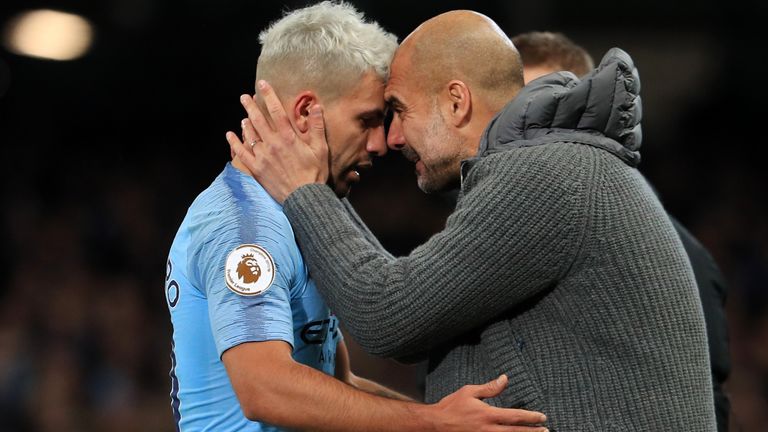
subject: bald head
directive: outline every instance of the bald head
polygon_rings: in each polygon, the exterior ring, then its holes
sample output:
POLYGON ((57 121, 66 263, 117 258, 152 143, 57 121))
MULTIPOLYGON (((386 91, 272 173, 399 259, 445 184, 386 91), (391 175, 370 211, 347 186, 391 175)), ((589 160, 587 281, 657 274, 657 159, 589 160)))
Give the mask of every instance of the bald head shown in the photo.
POLYGON ((424 91, 432 93, 437 91, 451 80, 457 79, 465 82, 478 97, 476 102, 484 104, 492 111, 498 111, 516 94, 523 85, 523 71, 521 58, 513 44, 496 23, 484 15, 472 11, 460 10, 441 14, 425 22, 412 32, 403 42, 396 53, 393 63, 401 62, 407 65, 412 74, 412 78, 417 79, 424 91))
POLYGON ((395 113, 387 137, 389 149, 402 150, 407 159, 414 161, 419 187, 426 192, 446 190, 459 185, 461 162, 477 154, 482 133, 492 119, 518 92, 523 85, 523 73, 521 59, 513 44, 498 26, 486 16, 470 11, 452 11, 428 20, 411 33, 399 47, 392 62, 390 77, 385 90, 385 98, 395 113))

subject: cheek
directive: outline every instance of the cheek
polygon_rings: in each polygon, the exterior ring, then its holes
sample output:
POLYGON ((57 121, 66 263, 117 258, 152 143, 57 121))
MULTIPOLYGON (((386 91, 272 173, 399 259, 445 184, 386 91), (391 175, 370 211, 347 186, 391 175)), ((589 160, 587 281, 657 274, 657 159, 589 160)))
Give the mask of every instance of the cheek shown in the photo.
POLYGON ((344 148, 342 151, 343 157, 347 162, 358 158, 360 154, 366 152, 366 146, 368 138, 368 134, 360 131, 352 131, 346 136, 344 148))
POLYGON ((429 124, 421 119, 417 119, 409 119, 403 123, 403 128, 402 128, 404 136, 409 137, 422 143, 428 137, 431 132, 429 129, 429 124))
POLYGON ((358 157, 360 145, 360 138, 354 134, 348 133, 341 133, 336 136, 333 145, 328 144, 331 156, 331 164, 334 172, 333 176, 343 175, 350 165, 355 163, 358 157))
POLYGON ((403 137, 408 145, 419 154, 422 151, 427 135, 424 130, 420 128, 418 124, 415 121, 411 120, 404 123, 402 129, 401 129, 403 137))
POLYGON ((344 140, 338 137, 335 129, 329 129, 326 125, 326 140, 328 145, 329 151, 330 156, 332 159, 337 157, 339 153, 343 150, 342 144, 344 140))

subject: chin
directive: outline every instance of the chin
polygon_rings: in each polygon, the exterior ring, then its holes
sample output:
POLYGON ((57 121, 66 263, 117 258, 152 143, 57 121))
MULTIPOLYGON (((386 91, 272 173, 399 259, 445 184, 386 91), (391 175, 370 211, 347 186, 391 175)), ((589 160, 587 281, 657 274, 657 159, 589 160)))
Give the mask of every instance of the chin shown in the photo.
POLYGON ((346 197, 348 196, 351 189, 351 185, 344 183, 345 184, 340 184, 334 185, 332 189, 333 189, 337 197, 342 198, 346 197))
POLYGON ((460 181, 451 181, 451 179, 446 179, 426 178, 420 175, 417 179, 417 185, 422 192, 429 194, 446 192, 455 189, 460 185, 460 181))
POLYGON ((326 183, 326 185, 332 189, 337 197, 342 198, 346 197, 348 194, 351 186, 348 182, 336 180, 336 179, 330 176, 326 183))
POLYGON ((421 191, 428 194, 432 193, 439 192, 439 189, 435 183, 427 179, 422 176, 417 176, 417 185, 421 191))

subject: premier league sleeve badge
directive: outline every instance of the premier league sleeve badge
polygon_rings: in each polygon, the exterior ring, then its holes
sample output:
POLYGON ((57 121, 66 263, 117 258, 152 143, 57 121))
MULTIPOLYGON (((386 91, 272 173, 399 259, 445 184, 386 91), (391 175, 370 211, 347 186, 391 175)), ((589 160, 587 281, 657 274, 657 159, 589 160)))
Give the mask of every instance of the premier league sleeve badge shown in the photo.
POLYGON ((228 256, 225 265, 225 280, 228 288, 237 294, 247 296, 252 296, 259 295, 267 291, 272 284, 274 279, 275 265, 271 255, 263 248, 257 245, 249 244, 237 246, 228 256))

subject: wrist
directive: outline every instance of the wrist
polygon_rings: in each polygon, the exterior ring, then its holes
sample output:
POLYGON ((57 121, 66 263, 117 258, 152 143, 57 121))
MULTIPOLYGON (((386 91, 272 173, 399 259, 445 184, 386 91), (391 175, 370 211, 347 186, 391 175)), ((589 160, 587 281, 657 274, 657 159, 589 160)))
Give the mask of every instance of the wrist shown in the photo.
POLYGON ((316 176, 313 181, 313 183, 319 183, 323 184, 327 183, 331 181, 331 177, 329 172, 325 171, 325 172, 320 171, 316 176))
POLYGON ((283 196, 282 203, 284 205, 289 201, 296 200, 299 196, 303 196, 307 194, 314 196, 318 194, 325 196, 326 190, 332 194, 335 198, 335 194, 330 186, 326 183, 306 183, 289 191, 283 196))
POLYGON ((417 403, 406 403, 411 415, 414 427, 410 430, 422 432, 439 432, 435 418, 436 414, 434 405, 430 405, 417 403))

